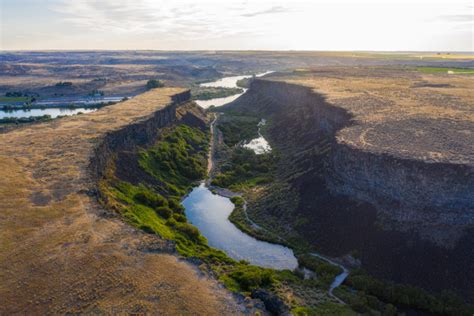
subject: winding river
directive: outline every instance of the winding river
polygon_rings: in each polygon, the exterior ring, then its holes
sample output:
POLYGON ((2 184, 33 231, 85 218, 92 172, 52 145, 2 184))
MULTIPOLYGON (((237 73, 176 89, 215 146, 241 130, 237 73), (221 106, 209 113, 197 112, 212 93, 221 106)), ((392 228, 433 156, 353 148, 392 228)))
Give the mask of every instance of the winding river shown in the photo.
MULTIPOLYGON (((237 76, 225 77, 213 82, 209 82, 200 84, 200 86, 205 87, 214 87, 235 88, 239 88, 236 82, 242 79, 252 77, 248 75, 244 75, 242 76, 237 76)), ((242 93, 226 97, 220 98, 216 98, 208 100, 197 100, 195 101, 200 107, 207 108, 213 105, 217 107, 224 105, 231 102, 235 100, 248 90, 244 88, 242 93)), ((272 73, 272 71, 266 72, 254 75, 257 77, 261 77, 267 74, 272 73)))
MULTIPOLYGON (((279 245, 261 241, 242 232, 235 225, 229 221, 228 217, 234 209, 234 205, 229 198, 211 192, 206 185, 203 183, 193 189, 183 202, 186 215, 191 223, 197 227, 204 236, 208 239, 209 245, 224 251, 232 258, 236 260, 245 260, 255 265, 281 270, 286 269, 294 270, 298 265, 297 260, 293 252, 290 248, 279 245)), ((238 80, 251 76, 234 76, 220 79, 214 82, 200 84, 203 86, 212 87, 224 87, 235 88, 238 80)), ((221 106, 230 102, 238 98, 243 93, 227 97, 195 102, 202 107, 206 108, 212 105, 217 106, 221 106)), ((257 78, 268 73, 257 74, 257 78)))
MULTIPOLYGON (((206 238, 211 246, 223 250, 232 258, 238 260, 245 260, 255 265, 281 270, 286 269, 292 270, 298 267, 298 262, 292 250, 287 247, 258 240, 240 231, 228 218, 235 206, 228 198, 211 192, 204 182, 193 189, 183 202, 186 215, 190 222, 197 227, 206 238)), ((345 303, 333 294, 333 290, 341 285, 350 273, 343 265, 317 253, 310 254, 338 267, 343 270, 333 281, 328 291, 328 295, 343 304, 345 303)), ((271 147, 259 131, 267 122, 263 118, 259 125, 258 137, 243 145, 243 146, 253 150, 257 154, 262 154, 271 151, 271 147)), ((234 76, 220 79, 214 82, 200 84, 203 86, 214 87, 225 87, 234 88, 239 80, 250 76, 234 76)), ((195 102, 205 109, 212 105, 221 106, 233 101, 246 92, 245 88, 243 93, 227 97, 195 102)), ((212 149, 211 151, 211 159, 209 159, 208 172, 212 171, 212 149)), ((214 125, 216 118, 211 125, 211 134, 214 134, 214 125)), ((255 76, 260 77, 271 72, 266 72, 255 76)))

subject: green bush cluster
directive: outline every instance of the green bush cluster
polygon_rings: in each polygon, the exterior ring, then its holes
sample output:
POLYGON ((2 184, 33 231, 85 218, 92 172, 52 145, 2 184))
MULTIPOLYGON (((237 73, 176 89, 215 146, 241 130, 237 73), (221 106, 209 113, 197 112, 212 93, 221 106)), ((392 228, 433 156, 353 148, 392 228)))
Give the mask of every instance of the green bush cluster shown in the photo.
POLYGON ((1 118, 0 120, 0 124, 20 124, 25 123, 40 122, 49 121, 53 118, 49 115, 44 115, 42 116, 34 116, 18 118, 16 117, 9 117, 1 118))
POLYGON ((167 201, 164 197, 157 193, 153 191, 144 189, 135 194, 134 198, 137 202, 150 207, 153 208, 165 206, 169 206, 167 201))
POLYGON ((336 276, 343 272, 341 268, 335 265, 333 265, 315 256, 308 254, 303 254, 298 256, 298 261, 299 265, 307 268, 315 272, 316 272, 318 279, 328 288, 336 276))
POLYGON ((272 285, 275 281, 275 275, 274 271, 270 269, 266 269, 250 265, 242 264, 244 265, 239 265, 237 269, 229 273, 229 278, 230 277, 237 282, 241 290, 250 291, 257 288, 264 287, 268 287, 272 285))
POLYGON ((199 241, 200 233, 198 229, 194 226, 188 223, 186 223, 176 222, 176 227, 178 230, 179 231, 183 233, 191 239, 191 240, 195 241, 199 241))
POLYGON ((432 313, 443 315, 474 315, 474 306, 465 305, 461 299, 449 291, 441 293, 441 295, 435 296, 420 288, 414 287, 409 285, 397 284, 390 282, 385 282, 370 276, 361 270, 352 272, 346 282, 348 285, 359 292, 359 296, 351 299, 351 305, 354 305, 354 309, 363 310, 369 307, 379 309, 380 305, 379 300, 384 302, 407 307, 432 313))
POLYGON ((165 206, 159 206, 161 207, 157 207, 156 210, 157 214, 166 219, 170 218, 173 214, 173 212, 169 207, 165 206))
POLYGON ((257 117, 245 116, 241 116, 226 114, 229 119, 222 120, 218 123, 217 128, 223 133, 224 137, 224 141, 227 146, 232 147, 239 143, 246 140, 248 141, 254 138, 258 137, 258 124, 261 120, 257 117))
POLYGON ((64 81, 66 82, 61 81, 55 84, 56 87, 69 87, 73 85, 73 83, 72 82, 64 81))
POLYGON ((221 165, 221 172, 216 175, 212 182, 213 185, 221 187, 239 189, 243 186, 246 187, 251 187, 260 184, 271 182, 273 178, 272 172, 274 169, 276 158, 274 154, 272 153, 257 155, 250 149, 239 147, 232 151, 229 161, 221 165))
POLYGON ((156 88, 164 87, 164 83, 162 81, 155 79, 151 79, 147 81, 146 87, 148 90, 156 88))
MULTIPOLYGON (((140 153, 139 164, 145 171, 157 179, 162 183, 162 190, 169 195, 178 196, 184 195, 191 187, 194 182, 204 178, 207 172, 207 149, 209 145, 208 134, 197 128, 193 128, 185 125, 179 125, 173 129, 164 133, 153 147, 140 153)), ((177 199, 172 202, 174 207, 180 207, 177 199)))

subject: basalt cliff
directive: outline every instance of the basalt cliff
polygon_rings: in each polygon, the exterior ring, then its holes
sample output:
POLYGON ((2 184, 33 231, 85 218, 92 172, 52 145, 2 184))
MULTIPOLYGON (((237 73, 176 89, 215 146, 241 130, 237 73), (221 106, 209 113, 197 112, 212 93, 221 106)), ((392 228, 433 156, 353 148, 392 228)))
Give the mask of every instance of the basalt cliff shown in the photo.
POLYGON ((474 124, 471 98, 468 91, 469 79, 449 78, 449 82, 460 89, 446 89, 438 82, 447 81, 448 77, 414 76, 403 71, 379 68, 327 68, 303 73, 277 74, 265 80, 254 80, 248 92, 225 108, 238 112, 252 113, 269 121, 265 135, 280 157, 277 169, 278 181, 250 203, 249 214, 257 223, 268 227, 269 222, 290 235, 295 232, 320 251, 332 256, 343 256, 351 254, 359 259, 363 267, 376 276, 393 281, 415 285, 436 291, 448 288, 453 289, 467 298, 474 298, 474 250, 471 246, 474 240, 474 153, 472 149, 474 124), (297 197, 285 201, 284 195, 297 197))

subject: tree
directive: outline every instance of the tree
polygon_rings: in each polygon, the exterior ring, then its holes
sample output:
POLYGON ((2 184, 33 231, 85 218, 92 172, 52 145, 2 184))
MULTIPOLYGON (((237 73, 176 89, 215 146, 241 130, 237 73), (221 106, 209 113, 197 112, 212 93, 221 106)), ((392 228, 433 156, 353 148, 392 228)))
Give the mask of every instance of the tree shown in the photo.
POLYGON ((148 90, 156 88, 164 87, 164 83, 162 81, 155 79, 151 79, 147 82, 146 86, 148 90))

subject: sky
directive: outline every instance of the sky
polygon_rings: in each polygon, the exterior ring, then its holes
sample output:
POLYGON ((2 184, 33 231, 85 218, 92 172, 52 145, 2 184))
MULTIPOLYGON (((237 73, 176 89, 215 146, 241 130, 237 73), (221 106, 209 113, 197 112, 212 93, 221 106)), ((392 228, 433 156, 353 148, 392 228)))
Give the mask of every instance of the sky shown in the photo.
POLYGON ((0 50, 119 50, 277 50, 355 50, 390 51, 473 51, 474 23, 474 2, 470 0, 379 0, 374 1, 322 0, 305 1, 225 0, 218 1, 182 0, 169 1, 157 0, 0 0, 0 50))

